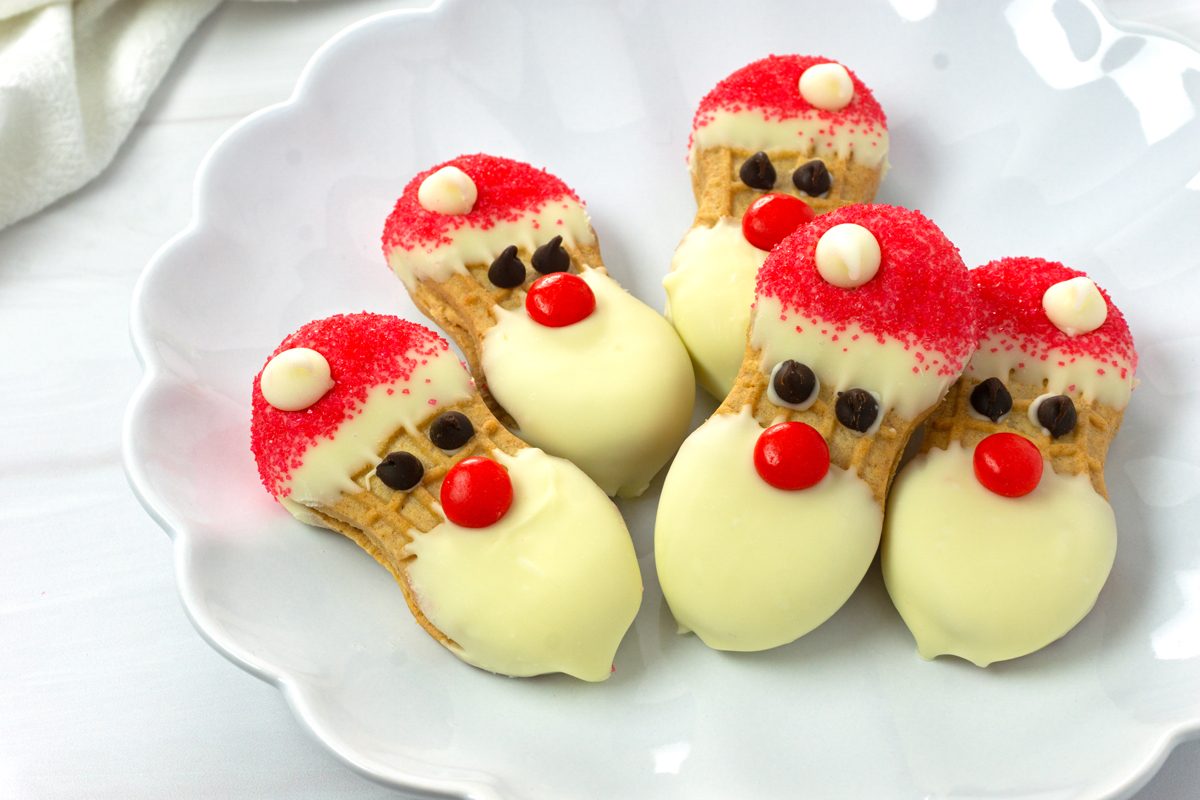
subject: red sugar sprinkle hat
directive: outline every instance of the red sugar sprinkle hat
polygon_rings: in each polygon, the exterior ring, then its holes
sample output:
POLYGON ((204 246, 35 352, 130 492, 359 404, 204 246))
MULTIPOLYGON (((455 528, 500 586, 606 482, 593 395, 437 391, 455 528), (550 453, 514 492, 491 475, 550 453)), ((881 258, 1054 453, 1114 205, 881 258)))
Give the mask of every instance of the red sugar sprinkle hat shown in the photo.
POLYGON ((718 111, 759 110, 767 120, 781 120, 805 116, 819 117, 830 122, 830 131, 844 125, 886 128, 886 116, 869 88, 847 67, 854 89, 854 97, 845 108, 835 111, 814 108, 800 93, 798 87, 801 74, 811 66, 826 63, 840 63, 822 56, 790 55, 772 55, 742 67, 721 81, 701 101, 693 120, 692 133, 710 122, 718 111))
POLYGON ((1098 287, 1107 305, 1107 317, 1100 327, 1090 332, 1074 336, 1068 335, 1051 322, 1043 309, 1043 295, 1050 286, 1077 277, 1087 277, 1085 273, 1042 258, 1012 257, 994 261, 970 271, 980 307, 981 338, 1000 338, 1011 341, 1032 358, 1046 360, 1045 356, 1052 351, 1074 357, 1090 357, 1121 370, 1122 379, 1136 368, 1137 357, 1131 333, 1124 317, 1103 288, 1098 287))
POLYGON ((439 355, 449 349, 448 343, 436 333, 420 325, 392 316, 364 312, 338 315, 308 323, 286 338, 264 363, 285 350, 302 347, 315 350, 328 361, 334 386, 314 404, 301 411, 282 411, 271 406, 264 397, 260 386, 262 370, 254 377, 252 395, 251 445, 263 484, 272 495, 281 497, 287 494, 286 484, 292 470, 300 466, 305 452, 321 438, 332 439, 341 424, 359 413, 370 389, 382 384, 403 382, 431 356, 439 355))
POLYGON ((893 338, 907 348, 922 349, 943 354, 938 372, 956 375, 975 349, 977 338, 975 295, 966 268, 957 249, 934 223, 917 211, 889 205, 848 205, 816 218, 783 240, 771 252, 757 276, 757 297, 775 297, 800 325, 811 324, 836 335, 853 324, 882 342, 893 338), (876 276, 854 289, 841 288, 825 281, 816 268, 815 251, 818 240, 830 227, 851 222, 870 230, 881 247, 881 263, 876 276))
POLYGON ((524 213, 537 211, 549 203, 559 199, 577 204, 582 204, 573 190, 560 179, 541 169, 520 161, 484 154, 460 155, 417 174, 406 186, 386 222, 382 242, 385 255, 395 249, 411 250, 418 247, 430 248, 451 242, 450 234, 462 228, 489 229, 499 222, 518 220, 524 213), (418 191, 425 178, 445 166, 455 166, 471 178, 476 185, 477 198, 470 212, 462 215, 443 214, 426 210, 418 201, 418 191))

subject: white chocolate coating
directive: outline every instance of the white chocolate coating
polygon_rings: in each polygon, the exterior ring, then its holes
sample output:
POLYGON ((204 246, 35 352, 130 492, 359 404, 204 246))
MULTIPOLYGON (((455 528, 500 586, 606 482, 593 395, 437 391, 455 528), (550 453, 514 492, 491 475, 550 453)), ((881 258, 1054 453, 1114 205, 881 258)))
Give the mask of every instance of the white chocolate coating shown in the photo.
POLYGON ((330 373, 330 366, 323 354, 308 348, 292 348, 275 355, 263 369, 260 382, 261 391, 268 404, 282 411, 297 411, 305 409, 314 404, 334 386, 330 373))
POLYGON ((417 532, 405 551, 415 557, 408 566, 407 578, 426 617, 458 645, 456 652, 464 660, 483 669, 516 677, 562 672, 587 681, 602 681, 609 677, 614 654, 641 603, 642 585, 637 559, 622 517, 612 502, 577 467, 530 447, 510 456, 497 451, 491 455, 509 470, 515 499, 507 514, 498 523, 483 529, 468 529, 446 522, 423 534, 417 532))
POLYGON ((1079 393, 1083 398, 1122 410, 1128 403, 1135 383, 1133 365, 1123 361, 1116 365, 1087 356, 1078 356, 1055 350, 1050 352, 1044 360, 1026 353, 1014 342, 1003 336, 995 336, 983 339, 964 372, 980 381, 995 376, 1006 382, 1010 380, 1036 385, 1045 385, 1045 392, 1050 394, 1079 393))
POLYGON ((1043 308, 1047 316, 1054 325, 1069 336, 1075 336, 1093 331, 1100 327, 1107 318, 1108 308, 1105 300, 1094 282, 1085 276, 1079 276, 1051 285, 1043 294, 1043 308))
POLYGON ((888 133, 885 128, 873 125, 838 126, 830 133, 828 122, 815 112, 810 115, 781 120, 770 119, 758 110, 751 109, 737 111, 719 110, 713 112, 712 118, 694 132, 691 155, 698 148, 718 146, 739 147, 755 151, 796 150, 814 157, 833 155, 874 168, 882 164, 885 168, 888 149, 888 133))
POLYGON ((848 72, 842 65, 830 62, 811 66, 801 74, 798 84, 798 90, 804 99, 813 106, 824 110, 835 111, 842 109, 850 103, 854 95, 854 87, 848 72))
POLYGON ((947 360, 943 353, 915 348, 906 349, 900 341, 889 338, 882 340, 852 324, 839 332, 821 322, 814 326, 806 317, 785 311, 777 298, 765 296, 758 299, 750 336, 751 345, 762 350, 760 364, 765 374, 769 373, 779 361, 793 359, 805 364, 815 372, 819 380, 836 392, 854 388, 862 388, 876 395, 880 403, 880 421, 889 409, 907 419, 914 419, 941 399, 958 375, 957 368, 943 375, 947 360))
POLYGON ((755 277, 768 253, 749 244, 742 233, 740 219, 723 217, 710 227, 696 227, 690 230, 675 251, 670 272, 663 281, 667 296, 666 316, 675 328, 691 356, 698 384, 717 399, 724 398, 732 387, 743 360, 754 295, 755 277))
POLYGON ((435 356, 419 356, 427 362, 415 368, 408 379, 371 387, 357 412, 338 427, 332 438, 321 438, 304 452, 302 464, 292 470, 281 494, 281 503, 301 521, 310 522, 312 516, 302 507, 334 504, 343 492, 356 493, 367 488, 353 481, 352 476, 364 467, 377 465, 384 454, 379 452, 383 444, 400 428, 415 431, 420 423, 445 407, 472 397, 474 386, 465 368, 452 351, 444 349, 435 356))
POLYGON ((456 274, 468 275, 467 264, 490 264, 507 246, 514 245, 530 252, 560 234, 566 245, 590 244, 596 240, 588 216, 583 206, 571 197, 563 196, 549 201, 534 211, 524 213, 511 220, 500 220, 486 228, 465 225, 446 233, 447 241, 407 249, 392 247, 387 254, 389 266, 411 291, 420 279, 444 281, 456 274))
POLYGON ((719 650, 758 651, 786 644, 817 627, 845 603, 863 577, 877 550, 883 514, 866 484, 854 474, 833 466, 817 485, 797 492, 773 488, 759 477, 752 462, 755 443, 763 430, 746 408, 736 415, 713 415, 684 442, 669 472, 660 499, 655 531, 655 551, 658 574, 665 597, 681 629, 693 630, 708 646, 719 650))
POLYGON ((431 212, 453 215, 462 215, 471 212, 477 198, 477 188, 473 180, 457 166, 448 165, 425 177, 418 189, 418 201, 422 207, 431 212))
POLYGON ((954 443, 946 450, 935 449, 916 458, 901 471, 890 493, 882 554, 883 575, 893 602, 916 639, 919 652, 927 660, 943 654, 957 655, 981 666, 1034 652, 1063 636, 1091 610, 1113 564, 1116 545, 1116 522, 1109 504, 1093 490, 1088 476, 1060 476, 1046 463, 1040 483, 1032 493, 1019 498, 1005 498, 984 488, 973 475, 973 450, 954 443))
POLYGON ((691 364, 681 341, 665 319, 624 290, 604 273, 586 268, 579 275, 594 292, 597 307, 585 320, 560 328, 548 328, 533 321, 523 307, 513 311, 496 308, 496 323, 483 337, 481 363, 491 393, 517 423, 523 440, 579 465, 608 495, 639 496, 686 436, 696 392, 691 364))
POLYGON ((882 256, 878 241, 871 232, 864 227, 853 223, 844 223, 832 227, 819 237, 814 253, 817 270, 826 282, 842 288, 854 288, 865 284, 877 274, 882 256))

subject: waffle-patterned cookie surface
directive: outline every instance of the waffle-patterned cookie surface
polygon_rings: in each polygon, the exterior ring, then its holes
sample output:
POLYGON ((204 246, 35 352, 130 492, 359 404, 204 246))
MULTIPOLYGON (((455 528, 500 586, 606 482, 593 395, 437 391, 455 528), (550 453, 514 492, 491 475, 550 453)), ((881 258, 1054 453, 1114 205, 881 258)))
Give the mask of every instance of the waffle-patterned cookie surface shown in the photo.
POLYGON ((874 497, 882 507, 890 484, 911 434, 924 421, 925 416, 910 421, 889 410, 875 431, 866 434, 853 431, 838 422, 835 411, 836 392, 823 384, 820 388, 817 398, 809 408, 800 411, 775 405, 768 396, 768 376, 760 369, 760 352, 748 347, 746 357, 734 387, 716 413, 733 415, 749 404, 756 420, 765 427, 781 421, 800 421, 812 426, 819 432, 829 446, 831 464, 855 473, 868 484, 874 497))
MULTIPOLYGON (((742 164, 755 153, 745 148, 715 146, 698 150, 692 172, 693 189, 698 207, 694 225, 711 225, 723 217, 741 217, 751 203, 763 194, 765 190, 749 186, 741 180, 740 171, 742 164)), ((844 205, 872 202, 882 179, 882 168, 866 165, 853 159, 832 155, 819 156, 831 178, 831 187, 828 193, 813 197, 799 191, 790 178, 796 169, 817 158, 816 154, 792 150, 773 150, 766 152, 777 173, 775 185, 770 191, 799 197, 817 213, 822 214, 844 205)))
MULTIPOLYGON (((445 280, 419 279, 409 293, 418 309, 448 334, 461 350, 487 406, 506 426, 515 427, 515 421, 488 389, 486 376, 482 367, 482 341, 488 330, 496 324, 496 308, 519 309, 532 283, 542 275, 530 267, 533 253, 529 248, 518 246, 517 257, 527 266, 525 282, 513 288, 499 288, 488 279, 489 263, 478 262, 466 264, 467 274, 455 273, 445 280)), ((584 267, 606 273, 597 241, 584 244, 563 244, 563 249, 570 257, 570 272, 577 274, 584 267)))
POLYGON ((981 381, 965 375, 952 386, 943 402, 932 414, 922 444, 923 452, 935 447, 944 449, 955 440, 970 449, 989 435, 1002 431, 1016 432, 1033 442, 1049 461, 1056 473, 1067 475, 1088 475, 1096 491, 1107 499, 1104 477, 1104 467, 1107 451, 1122 421, 1124 411, 1084 399, 1079 394, 1072 397, 1079 419, 1071 432, 1054 439, 1040 426, 1029 418, 1029 407, 1044 391, 1044 387, 1006 381, 1005 385, 1012 397, 1012 410, 995 423, 971 411, 970 394, 981 381))
POLYGON ((411 557, 404 550, 412 540, 412 531, 427 532, 443 522, 444 518, 436 509, 441 481, 453 465, 472 456, 489 456, 497 450, 513 455, 525 446, 499 423, 478 397, 432 413, 411 432, 403 428, 396 430, 378 451, 379 458, 397 450, 415 454, 426 467, 420 484, 408 491, 398 491, 385 486, 371 468, 364 467, 353 477, 354 483, 368 487, 357 493, 343 493, 332 506, 311 509, 316 517, 329 528, 346 536, 365 550, 395 577, 415 618, 430 635, 446 646, 457 646, 424 615, 405 575, 405 566, 411 557), (448 454, 432 444, 427 433, 434 419, 448 411, 462 412, 471 420, 476 433, 461 450, 448 454))

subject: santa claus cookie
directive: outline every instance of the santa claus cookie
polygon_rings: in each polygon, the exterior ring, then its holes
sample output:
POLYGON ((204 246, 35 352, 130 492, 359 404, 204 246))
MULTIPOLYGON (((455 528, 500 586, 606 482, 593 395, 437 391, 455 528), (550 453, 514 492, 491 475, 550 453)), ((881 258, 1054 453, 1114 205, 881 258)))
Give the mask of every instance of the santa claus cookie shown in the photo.
POLYGON ((438 641, 466 662, 493 672, 517 677, 560 671, 591 682, 607 679, 615 650, 639 608, 642 588, 634 550, 619 512, 601 490, 571 463, 525 445, 506 431, 487 410, 464 367, 442 338, 425 328, 394 317, 366 313, 335 316, 307 324, 283 341, 254 380, 251 439, 263 484, 299 520, 343 533, 394 574, 417 621, 438 641))
POLYGON ((724 650, 762 650, 790 642, 821 624, 849 598, 873 559, 879 541, 887 486, 909 437, 960 374, 976 344, 974 301, 967 272, 957 250, 934 224, 917 212, 881 204, 843 207, 819 218, 782 241, 771 253, 759 273, 748 346, 735 386, 714 415, 686 439, 669 470, 658 509, 655 553, 662 590, 681 628, 695 631, 708 646, 724 650))
POLYGON ((1103 472, 1106 451, 1119 426, 1132 389, 1137 358, 1126 322, 1106 294, 1081 272, 1042 259, 1010 258, 971 271, 981 304, 982 340, 966 371, 931 418, 921 454, 904 468, 891 491, 882 556, 883 575, 892 598, 926 658, 952 653, 982 666, 1031 653, 1062 637, 1090 611, 1111 569, 1116 547, 1115 517, 1106 500, 1103 472))
POLYGON ((639 496, 685 436, 694 399, 694 380, 687 353, 666 320, 622 289, 605 271, 585 207, 573 191, 559 179, 528 164, 487 155, 462 156, 421 173, 409 183, 387 222, 382 242, 390 265, 403 281, 418 307, 453 337, 464 352, 485 399, 501 419, 516 426, 526 441, 576 463, 610 495, 639 496))
POLYGON ((691 354, 699 384, 719 399, 728 393, 740 368, 754 290, 754 277, 770 247, 813 216, 847 204, 871 202, 887 165, 888 136, 885 115, 867 87, 846 67, 822 57, 789 55, 769 57, 745 66, 719 83, 701 102, 694 119, 689 148, 689 162, 698 208, 694 224, 677 249, 667 279, 668 315, 691 354))

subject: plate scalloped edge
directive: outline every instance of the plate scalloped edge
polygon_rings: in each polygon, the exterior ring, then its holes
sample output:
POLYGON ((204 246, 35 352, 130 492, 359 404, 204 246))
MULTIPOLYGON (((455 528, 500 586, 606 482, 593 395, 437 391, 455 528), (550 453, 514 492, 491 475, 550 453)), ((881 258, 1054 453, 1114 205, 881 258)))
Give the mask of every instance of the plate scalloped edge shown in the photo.
MULTIPOLYGON (((1148 784, 1163 765, 1175 747, 1182 743, 1200 739, 1200 718, 1189 724, 1182 723, 1164 732, 1151 753, 1149 759, 1143 763, 1141 769, 1130 773, 1121 784, 1111 787, 1110 798, 1129 797, 1148 784)), ((1082 0, 1084 6, 1091 12, 1100 16, 1113 27, 1126 33, 1134 33, 1173 41, 1199 53, 1200 49, 1195 42, 1173 31, 1148 23, 1132 23, 1115 19, 1105 6, 1099 5, 1092 0, 1082 0)))
MULTIPOLYGON (((291 711, 312 736, 354 771, 383 785, 431 797, 449 797, 476 800, 498 800, 508 794, 497 777, 464 769, 456 770, 453 777, 433 777, 399 769, 355 752, 317 720, 312 703, 296 680, 255 656, 232 639, 215 632, 197 612, 196 588, 191 584, 187 567, 192 551, 186 522, 173 516, 168 504, 155 491, 138 458, 138 419, 164 383, 166 368, 155 358, 144 313, 144 297, 151 282, 175 249, 199 232, 204 219, 202 198, 215 156, 227 145, 263 119, 287 112, 290 107, 301 106, 324 57, 357 31, 382 19, 417 17, 436 14, 449 3, 445 0, 434 0, 428 7, 390 11, 371 15, 343 29, 319 47, 307 61, 287 99, 254 112, 230 127, 216 140, 202 160, 193 183, 193 211, 188 225, 159 248, 140 275, 132 295, 130 332, 133 348, 144 372, 131 397, 122 424, 121 443, 123 468, 132 492, 152 519, 173 539, 175 571, 184 612, 199 634, 219 653, 240 668, 280 689, 291 711)), ((1110 798, 1129 797, 1147 784, 1177 744, 1200 738, 1200 718, 1164 729, 1145 759, 1109 785, 1097 788, 1110 798)), ((1078 0, 1084 8, 1121 32, 1166 39, 1196 50, 1196 44, 1173 32, 1151 24, 1120 22, 1092 0, 1078 0)))
POLYGON ((155 493, 136 456, 140 411, 152 400, 164 369, 154 358, 144 311, 144 296, 151 281, 175 249, 202 229, 204 187, 217 152, 265 117, 276 115, 303 102, 307 88, 325 55, 358 30, 384 18, 411 17, 435 14, 446 0, 434 0, 428 7, 381 12, 367 17, 344 28, 320 46, 306 62, 288 99, 265 107, 241 119, 218 137, 200 162, 193 185, 192 198, 193 212, 187 226, 164 243, 153 255, 135 285, 131 301, 130 336, 135 354, 144 372, 131 397, 122 423, 121 442, 123 468, 129 485, 138 502, 173 541, 175 571, 181 603, 189 621, 206 642, 229 661, 254 676, 278 688, 295 717, 312 736, 354 771, 383 785, 434 797, 461 798, 465 800, 500 800, 505 794, 493 776, 474 774, 452 779, 434 778, 396 770, 355 753, 315 719, 309 699, 294 679, 254 656, 235 641, 213 631, 198 614, 187 566, 191 551, 187 523, 173 516, 167 503, 155 493))

